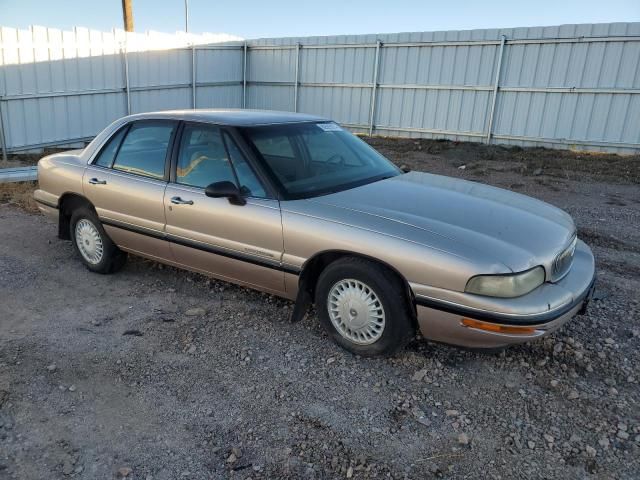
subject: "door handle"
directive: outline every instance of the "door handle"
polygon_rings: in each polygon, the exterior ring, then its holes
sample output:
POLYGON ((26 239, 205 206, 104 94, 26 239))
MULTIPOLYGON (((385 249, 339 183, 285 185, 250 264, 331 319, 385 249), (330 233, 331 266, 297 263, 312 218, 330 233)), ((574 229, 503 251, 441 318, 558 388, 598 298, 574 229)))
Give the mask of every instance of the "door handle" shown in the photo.
POLYGON ((176 204, 192 205, 195 203, 191 200, 184 200, 180 198, 182 197, 176 196, 175 196, 170 199, 171 203, 176 204))
POLYGON ((96 185, 103 185, 107 184, 106 180, 100 180, 96 178, 91 178, 88 182, 88 183, 96 185))

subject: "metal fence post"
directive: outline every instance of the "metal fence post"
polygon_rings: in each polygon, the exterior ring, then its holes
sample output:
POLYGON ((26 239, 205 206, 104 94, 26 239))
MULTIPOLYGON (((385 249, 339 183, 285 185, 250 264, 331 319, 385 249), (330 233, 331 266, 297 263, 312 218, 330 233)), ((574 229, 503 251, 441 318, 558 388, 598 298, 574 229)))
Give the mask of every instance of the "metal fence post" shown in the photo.
POLYGON ((379 57, 380 55, 381 41, 377 40, 376 44, 373 77, 371 97, 369 125, 369 136, 372 136, 373 131, 374 127, 375 118, 375 114, 376 96, 378 84, 379 57))
POLYGON ((247 79, 247 58, 248 52, 247 47, 247 43, 245 40, 243 47, 243 68, 242 91, 242 109, 246 108, 246 101, 247 79))
POLYGON ((2 98, 0 98, 0 142, 2 150, 2 158, 4 163, 8 162, 6 139, 4 127, 3 115, 2 102, 2 98))
MULTIPOLYGON (((6 141, 6 137, 4 127, 3 113, 2 104, 3 100, 1 95, 0 97, 0 144, 2 151, 2 158, 4 163, 8 162, 7 150, 6 141)), ((4 50, 0 47, 0 55, 2 55, 2 65, 4 65, 4 50)), ((4 93, 6 96, 6 86, 3 80, 2 84, 2 88, 3 86, 1 93, 4 93)), ((0 34, 1 37, 1 31, 0 34)))
POLYGON ((191 56, 192 84, 192 108, 196 110, 196 49, 195 44, 192 44, 191 52, 191 56))
MULTIPOLYGON (((3 71, 3 77, 2 86, 2 90, 0 90, 0 145, 2 152, 2 158, 5 165, 8 161, 6 139, 4 127, 3 113, 2 104, 3 100, 1 94, 6 95, 6 78, 3 71)), ((0 53, 2 62, 0 65, 4 65, 4 49, 0 46, 0 53)), ((2 40, 2 33, 0 30, 0 40, 2 40)))
POLYGON ((506 42, 506 36, 502 35, 498 56, 498 61, 496 69, 495 78, 493 89, 493 94, 491 106, 489 116, 489 122, 487 134, 486 139, 486 143, 489 144, 491 140, 497 97, 499 88, 499 84, 504 47, 506 42))
POLYGON ((131 115, 131 108, 130 87, 129 72, 128 49, 128 43, 127 38, 125 33, 124 54, 123 58, 124 62, 125 85, 126 101, 127 111, 127 115, 131 115))
POLYGON ((295 72, 294 95, 294 112, 298 112, 298 99, 299 77, 299 71, 300 51, 301 47, 300 43, 297 42, 295 52, 296 57, 295 60, 295 72))

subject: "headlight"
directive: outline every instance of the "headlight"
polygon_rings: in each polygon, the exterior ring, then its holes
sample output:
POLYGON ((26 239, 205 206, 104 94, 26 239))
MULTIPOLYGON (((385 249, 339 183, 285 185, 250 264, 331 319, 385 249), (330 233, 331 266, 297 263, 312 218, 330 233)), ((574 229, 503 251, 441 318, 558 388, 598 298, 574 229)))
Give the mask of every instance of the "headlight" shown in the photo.
POLYGON ((571 242, 568 247, 559 254, 554 261, 553 266, 553 280, 555 281, 561 279, 569 270, 573 261, 574 256, 577 243, 577 236, 574 236, 571 242))
POLYGON ((543 283, 545 279, 545 271, 542 265, 526 271, 514 274, 498 275, 481 275, 473 277, 468 281, 466 286, 465 291, 469 293, 494 297, 502 297, 509 298, 521 296, 533 290, 543 283))

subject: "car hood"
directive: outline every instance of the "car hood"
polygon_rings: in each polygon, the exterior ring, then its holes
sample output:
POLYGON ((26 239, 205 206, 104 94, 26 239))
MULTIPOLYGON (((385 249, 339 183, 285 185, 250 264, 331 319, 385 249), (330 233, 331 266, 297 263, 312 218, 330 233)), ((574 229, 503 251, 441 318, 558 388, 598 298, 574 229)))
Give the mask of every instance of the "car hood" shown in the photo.
POLYGON ((308 200, 321 210, 327 219, 346 223, 421 244, 473 260, 498 262, 513 271, 520 271, 542 264, 548 268, 556 256, 571 240, 576 230, 571 217, 560 209, 530 197, 506 190, 474 182, 419 172, 405 174, 352 189, 308 200))

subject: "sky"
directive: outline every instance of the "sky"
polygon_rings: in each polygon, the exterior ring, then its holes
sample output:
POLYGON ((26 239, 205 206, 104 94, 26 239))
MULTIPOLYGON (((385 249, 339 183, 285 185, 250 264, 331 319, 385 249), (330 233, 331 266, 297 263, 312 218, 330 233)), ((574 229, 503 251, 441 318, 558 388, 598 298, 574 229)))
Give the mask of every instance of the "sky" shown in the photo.
MULTIPOLYGON (((532 0, 527 2, 515 0, 448 0, 444 1, 412 0, 243 0, 227 1, 205 0, 188 0, 190 15, 189 30, 194 33, 212 32, 233 34, 245 38, 400 32, 553 25, 572 23, 640 22, 640 0, 532 0)), ((121 0, 0 0, 0 26, 23 28, 34 25, 63 29, 69 29, 75 26, 104 30, 122 27, 121 0)), ((152 30, 171 33, 184 29, 184 0, 132 0, 135 30, 141 32, 152 30)))

